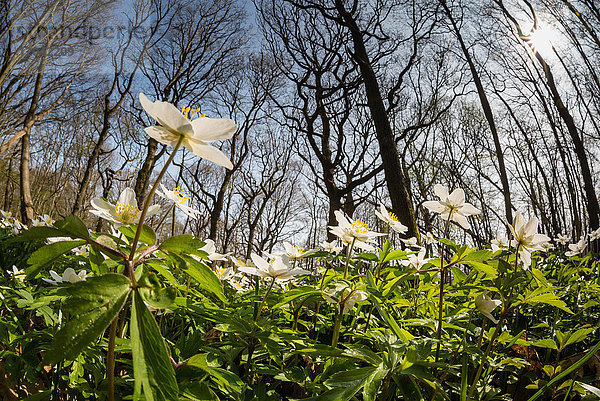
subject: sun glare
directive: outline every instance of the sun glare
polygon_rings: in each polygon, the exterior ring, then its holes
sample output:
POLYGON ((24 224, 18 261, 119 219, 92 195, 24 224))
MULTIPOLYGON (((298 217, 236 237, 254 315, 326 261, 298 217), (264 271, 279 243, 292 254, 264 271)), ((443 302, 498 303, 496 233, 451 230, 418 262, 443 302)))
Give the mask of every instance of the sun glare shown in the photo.
POLYGON ((529 40, 531 43, 534 51, 539 52, 542 56, 546 57, 550 56, 553 52, 553 46, 555 46, 560 37, 560 33, 550 26, 544 25, 539 25, 538 28, 529 35, 529 40))

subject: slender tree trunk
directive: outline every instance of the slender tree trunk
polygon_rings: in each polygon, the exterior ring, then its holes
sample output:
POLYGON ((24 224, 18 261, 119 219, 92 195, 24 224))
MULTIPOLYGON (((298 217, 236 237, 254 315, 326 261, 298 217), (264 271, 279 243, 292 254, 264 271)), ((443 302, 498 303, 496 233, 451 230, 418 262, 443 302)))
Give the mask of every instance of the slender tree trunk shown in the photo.
POLYGON ((378 81, 366 49, 363 35, 353 15, 345 9, 344 0, 335 0, 335 6, 344 24, 350 31, 353 43, 353 57, 359 66, 365 87, 368 106, 374 123, 381 156, 384 167, 384 172, 393 210, 398 216, 400 221, 408 226, 408 236, 415 236, 420 239, 419 232, 407 182, 396 145, 395 138, 386 111, 378 81))
POLYGON ((218 225, 223 208, 225 197, 226 192, 231 180, 234 170, 226 170, 225 175, 218 192, 216 198, 210 218, 209 239, 216 240, 218 225))
POLYGON ((89 183, 90 183, 95 164, 100 154, 103 145, 108 135, 110 125, 109 102, 108 96, 104 98, 104 107, 103 124, 100 131, 99 136, 87 161, 83 176, 79 184, 79 186, 73 207, 72 212, 74 215, 79 213, 86 196, 89 183))
POLYGON ((536 57, 542 66, 547 80, 547 85, 551 92, 554 104, 558 111, 559 115, 566 126, 574 146, 576 156, 579 162, 586 196, 588 215, 591 229, 597 229, 600 225, 599 217, 600 215, 600 206, 596 195, 590 167, 583 140, 579 133, 572 116, 567 108, 564 104, 556 86, 553 75, 549 66, 539 52, 536 52, 536 57))
POLYGON ((136 194, 138 205, 142 205, 145 200, 146 193, 152 173, 156 160, 156 153, 158 145, 158 142, 152 138, 148 139, 146 156, 143 164, 138 173, 134 190, 136 194))
POLYGON ((44 47, 44 52, 41 58, 36 77, 35 84, 28 113, 25 118, 23 130, 24 133, 21 139, 20 176, 20 210, 22 222, 29 226, 34 218, 34 214, 33 203, 31 193, 30 170, 30 134, 33 126, 36 120, 36 112, 41 91, 43 76, 47 60, 49 49, 49 43, 44 47))
POLYGON ((512 213, 510 193, 507 171, 505 166, 503 150, 500 141, 492 109, 489 102, 484 88, 474 62, 464 41, 459 28, 445 0, 440 1, 452 25, 452 27, 459 43, 464 56, 467 62, 477 90, 481 105, 492 135, 498 162, 498 170, 502 187, 505 209, 505 215, 508 221, 512 222, 512 213))
POLYGON ((30 128, 21 139, 20 170, 20 207, 21 219, 24 224, 30 225, 34 217, 34 211, 31 193, 30 176, 30 128))
MULTIPOLYGON (((583 140, 579 133, 573 117, 564 103, 557 88, 552 71, 542 55, 534 49, 533 43, 528 40, 528 36, 524 35, 518 22, 508 11, 504 5, 502 0, 494 0, 500 6, 505 16, 512 21, 520 37, 533 53, 535 57, 542 67, 546 80, 546 84, 551 94, 552 100, 556 108, 561 119, 566 126, 574 146, 575 154, 578 160, 582 179, 584 184, 584 190, 586 197, 586 203, 590 227, 592 229, 597 229, 600 224, 600 206, 596 195, 590 168, 583 140)), ((537 17, 534 15, 535 26, 537 26, 537 17)), ((530 11, 534 11, 530 4, 526 2, 530 7, 530 11)))

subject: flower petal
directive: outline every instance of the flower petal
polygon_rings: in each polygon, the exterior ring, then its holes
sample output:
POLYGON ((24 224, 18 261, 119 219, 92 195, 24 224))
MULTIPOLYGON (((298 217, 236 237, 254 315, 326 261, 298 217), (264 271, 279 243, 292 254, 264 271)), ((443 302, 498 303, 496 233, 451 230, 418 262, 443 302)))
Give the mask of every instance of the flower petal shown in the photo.
POLYGON ((228 139, 232 137, 237 130, 237 126, 233 120, 229 119, 216 119, 205 117, 201 117, 190 121, 194 131, 193 138, 207 142, 228 139))
POLYGON ((471 204, 469 203, 464 203, 464 204, 460 210, 460 214, 461 213, 466 216, 479 214, 482 212, 471 204))
POLYGON ((460 226, 466 230, 470 229, 470 225, 466 217, 460 214, 457 213, 453 215, 452 219, 460 225, 460 226))
POLYGON ((198 156, 231 170, 233 169, 233 165, 228 157, 221 151, 215 147, 204 143, 201 141, 190 138, 186 138, 183 142, 183 145, 193 153, 198 156))
POLYGON ((134 208, 137 208, 137 202, 136 198, 135 193, 131 188, 127 187, 121 193, 118 200, 118 203, 124 205, 128 205, 134 208))
POLYGON ((437 201, 424 201, 423 206, 435 213, 441 213, 447 208, 439 202, 437 201))
POLYGON ((144 129, 147 134, 152 138, 161 143, 171 146, 175 146, 180 138, 180 135, 175 134, 168 130, 160 126, 151 126, 144 129))
POLYGON ((140 93, 139 98, 141 104, 145 111, 162 126, 167 129, 189 135, 193 135, 193 129, 189 120, 183 116, 183 114, 171 103, 159 101, 152 102, 142 93, 140 93))
POLYGON ((435 184, 434 188, 434 192, 440 199, 445 200, 448 196, 448 191, 446 187, 440 184, 435 184))

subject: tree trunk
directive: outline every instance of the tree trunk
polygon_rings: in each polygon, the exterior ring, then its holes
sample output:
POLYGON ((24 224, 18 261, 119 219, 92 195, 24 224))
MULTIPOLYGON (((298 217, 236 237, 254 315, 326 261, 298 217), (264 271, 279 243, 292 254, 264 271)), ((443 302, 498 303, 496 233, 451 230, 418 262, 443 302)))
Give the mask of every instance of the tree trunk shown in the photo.
POLYGON ((398 216, 400 221, 408 226, 408 235, 420 238, 415 215, 410 197, 406 179, 396 145, 394 136, 381 94, 379 84, 366 49, 363 35, 354 18, 345 8, 343 0, 335 0, 335 6, 345 26, 350 30, 354 48, 353 57, 359 66, 365 87, 368 106, 374 123, 381 156, 384 167, 384 172, 393 210, 398 216))
POLYGON ((32 198, 31 194, 30 175, 30 127, 21 139, 20 170, 20 207, 21 219, 24 224, 30 225, 34 217, 34 212, 32 198))
POLYGON ((459 43, 464 56, 467 62, 477 90, 481 105, 492 135, 498 162, 498 167, 504 200, 506 219, 512 223, 512 213, 509 184, 504 160, 504 156, 495 122, 493 113, 484 88, 474 62, 463 39, 458 26, 445 0, 440 1, 452 25, 455 34, 459 43))
POLYGON ((74 215, 80 212, 84 200, 86 196, 89 183, 90 183, 95 164, 100 154, 101 149, 108 135, 110 126, 109 101, 108 97, 105 97, 104 102, 104 107, 103 124, 100 131, 98 139, 95 144, 91 154, 88 159, 87 162, 82 179, 81 179, 75 200, 72 211, 74 215))
POLYGON ((158 145, 157 141, 149 137, 147 145, 147 152, 146 157, 143 164, 138 173, 134 190, 136 194, 138 205, 143 205, 145 198, 150 179, 156 160, 156 153, 158 145))

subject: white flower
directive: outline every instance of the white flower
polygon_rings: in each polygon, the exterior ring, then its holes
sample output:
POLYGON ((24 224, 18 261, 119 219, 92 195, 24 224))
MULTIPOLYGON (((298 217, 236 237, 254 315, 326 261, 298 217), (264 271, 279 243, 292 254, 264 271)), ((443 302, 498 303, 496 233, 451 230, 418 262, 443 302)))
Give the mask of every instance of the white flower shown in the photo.
POLYGON ((580 254, 585 250, 587 246, 587 242, 586 238, 582 236, 578 242, 574 244, 569 244, 568 248, 569 247, 570 251, 568 251, 564 254, 568 257, 571 257, 580 254))
POLYGON ((570 240, 570 236, 569 235, 565 235, 559 234, 557 238, 556 237, 556 241, 562 245, 564 245, 568 244, 570 240))
MULTIPOLYGON (((140 213, 134 191, 130 188, 125 188, 120 195, 116 205, 114 205, 99 197, 95 197, 91 202, 94 209, 90 211, 92 214, 110 221, 116 227, 139 222, 140 213)), ((157 214, 160 210, 160 205, 153 205, 148 208, 146 215, 148 217, 157 214)))
POLYGON ((343 283, 337 283, 334 287, 323 291, 323 295, 326 300, 333 304, 338 304, 338 309, 343 314, 345 314, 353 308, 356 303, 366 300, 368 296, 364 291, 356 290, 352 290, 343 283))
POLYGON ((333 254, 341 252, 343 250, 343 246, 340 245, 338 241, 330 241, 332 242, 322 241, 320 245, 322 249, 328 252, 333 254))
POLYGON ((256 267, 244 266, 239 266, 237 270, 264 278, 270 277, 281 281, 290 279, 298 275, 310 274, 310 272, 303 269, 297 268, 292 269, 289 263, 289 258, 285 255, 276 258, 270 262, 266 262, 268 261, 252 252, 251 257, 256 267))
POLYGON ((202 242, 205 242, 205 245, 199 249, 207 253, 208 255, 209 260, 214 261, 225 261, 230 254, 221 254, 216 252, 216 247, 214 241, 210 239, 206 239, 202 242))
POLYGON ((26 276, 23 269, 19 269, 14 265, 13 265, 11 270, 7 270, 7 273, 14 279, 24 282, 26 276))
POLYGON ((160 184, 162 191, 155 192, 160 196, 164 198, 173 202, 175 206, 181 210, 190 217, 195 219, 200 212, 197 210, 193 209, 186 204, 189 199, 190 199, 190 195, 187 195, 183 192, 181 190, 179 186, 174 188, 173 190, 168 190, 162 183, 160 184))
POLYGON ((235 272, 233 267, 226 268, 222 267, 217 267, 216 271, 216 275, 223 281, 227 281, 237 292, 241 292, 245 291, 249 288, 251 284, 248 279, 237 274, 235 272))
POLYGON ((510 244, 518 248, 520 257, 525 267, 528 267, 531 263, 531 252, 542 250, 544 250, 543 243, 550 241, 549 237, 545 235, 536 233, 539 221, 536 217, 531 218, 527 223, 519 211, 517 212, 512 225, 508 224, 510 230, 514 239, 510 244))
POLYGON ((401 240, 405 245, 406 247, 411 248, 415 248, 419 249, 423 248, 418 244, 418 241, 416 237, 412 237, 408 239, 401 239, 401 240))
POLYGON ((54 222, 54 220, 47 214, 42 215, 44 216, 38 216, 38 218, 32 220, 32 226, 52 226, 54 222))
MULTIPOLYGON (((426 243, 430 245, 436 242, 436 240, 432 233, 431 232, 427 232, 425 236, 425 239, 426 243)), ((416 238, 415 239, 416 241, 416 238)))
POLYGON ((378 233, 371 231, 367 225, 359 219, 353 220, 352 222, 340 211, 335 211, 334 213, 339 226, 329 226, 330 232, 340 238, 342 242, 349 245, 354 243, 354 246, 368 251, 376 249, 368 243, 374 243, 377 236, 382 236, 386 234, 378 233))
POLYGON ((7 220, 9 220, 13 217, 11 212, 9 211, 0 210, 0 214, 1 213, 3 218, 7 220))
POLYGON ((598 239, 600 239, 600 228, 599 228, 595 230, 590 232, 589 234, 589 238, 592 242, 598 239))
POLYGON ((299 246, 294 246, 288 242, 284 241, 283 244, 284 247, 287 255, 290 259, 299 259, 307 255, 314 253, 314 250, 312 250, 304 249, 299 246))
POLYGON ((144 131, 152 138, 164 144, 175 146, 182 135, 184 137, 182 145, 196 155, 229 169, 234 168, 228 157, 216 148, 206 143, 231 138, 238 128, 232 119, 213 119, 201 115, 193 121, 187 118, 190 109, 183 109, 185 115, 173 105, 167 102, 158 101, 152 102, 141 92, 139 98, 142 106, 148 114, 161 125, 148 127, 144 131))
POLYGON ((544 242, 546 243, 542 243, 542 247, 544 252, 548 252, 554 249, 554 245, 550 242, 544 242))
POLYGON ((67 282, 72 283, 83 281, 87 278, 86 270, 81 270, 78 274, 71 268, 67 268, 63 273, 62 277, 52 270, 49 272, 51 276, 54 280, 47 279, 42 277, 42 280, 51 284, 56 285, 67 282))
POLYGON ((393 213, 388 211, 382 203, 378 212, 376 209, 375 213, 377 217, 389 225, 391 229, 401 234, 405 234, 408 230, 408 227, 399 222, 397 216, 393 213))
POLYGON ((497 232, 496 238, 491 241, 491 248, 493 253, 495 253, 502 249, 506 249, 510 246, 510 242, 508 238, 502 236, 498 233, 497 232))
POLYGON ((431 259, 432 258, 425 258, 426 249, 425 251, 424 247, 418 254, 414 254, 408 255, 408 260, 404 260, 400 261, 401 264, 405 266, 409 266, 410 265, 414 267, 415 269, 419 270, 425 266, 431 259))
POLYGON ((491 314, 493 310, 502 304, 502 300, 493 300, 487 296, 487 290, 478 296, 475 300, 475 305, 477 309, 484 315, 490 319, 494 324, 498 324, 498 320, 494 318, 491 314))
POLYGON ((465 229, 469 229, 470 225, 466 217, 473 215, 479 214, 482 212, 469 203, 465 202, 465 196, 464 191, 460 188, 455 189, 452 193, 449 194, 447 188, 440 184, 436 184, 434 187, 434 192, 440 199, 440 201, 426 201, 423 205, 434 213, 439 213, 441 218, 445 220, 450 219, 456 222, 465 229))

